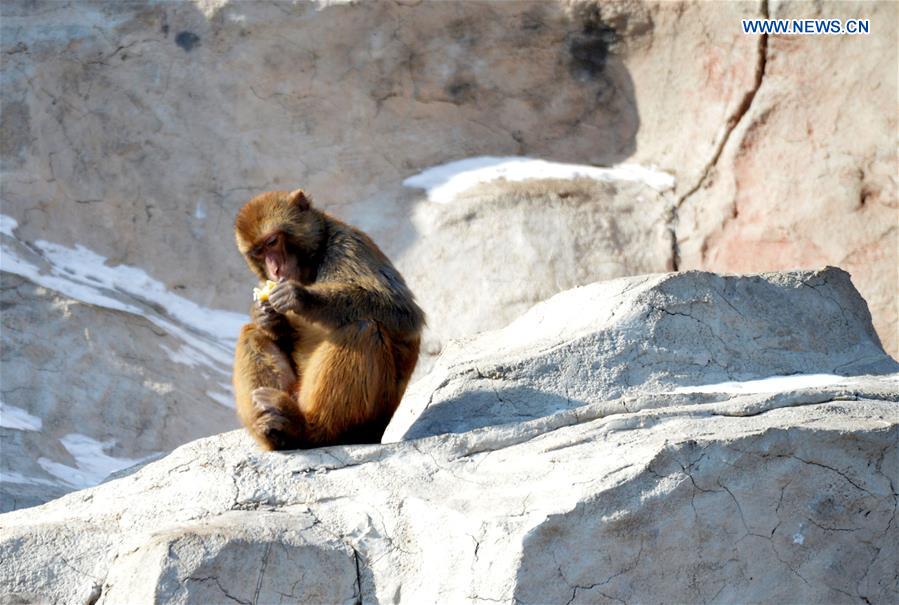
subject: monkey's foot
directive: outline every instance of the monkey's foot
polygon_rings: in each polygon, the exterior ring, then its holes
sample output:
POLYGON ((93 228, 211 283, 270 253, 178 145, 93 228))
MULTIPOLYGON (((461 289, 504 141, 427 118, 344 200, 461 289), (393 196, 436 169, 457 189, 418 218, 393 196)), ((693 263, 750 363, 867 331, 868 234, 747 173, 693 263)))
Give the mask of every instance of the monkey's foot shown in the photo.
POLYGON ((287 393, 278 389, 267 387, 261 387, 253 390, 251 395, 254 406, 259 414, 272 414, 283 415, 281 411, 283 398, 288 397, 287 393))
POLYGON ((252 401, 258 415, 252 426, 253 431, 264 438, 269 444, 273 450, 288 449, 292 441, 291 437, 296 431, 297 427, 293 427, 291 420, 283 412, 283 405, 284 399, 289 397, 284 391, 267 387, 256 388, 252 393, 252 401))

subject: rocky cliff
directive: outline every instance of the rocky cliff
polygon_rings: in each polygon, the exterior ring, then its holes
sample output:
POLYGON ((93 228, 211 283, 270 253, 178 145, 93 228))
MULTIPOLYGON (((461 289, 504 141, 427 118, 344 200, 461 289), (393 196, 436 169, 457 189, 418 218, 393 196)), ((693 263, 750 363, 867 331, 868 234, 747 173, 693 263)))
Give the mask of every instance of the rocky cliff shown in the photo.
POLYGON ((122 603, 447 602, 596 603, 615 602, 895 602, 898 597, 899 365, 882 351, 865 305, 841 270, 742 277, 692 273, 624 279, 567 292, 548 300, 505 329, 479 337, 438 362, 435 381, 420 381, 391 428, 398 443, 279 453, 261 453, 242 431, 189 442, 162 459, 37 508, 0 515, 0 589, 6 602, 122 603))
MULTIPOLYGON (((655 166, 677 178, 669 201, 645 198, 637 212, 616 217, 620 230, 599 229, 606 259, 569 268, 578 278, 555 283, 538 274, 529 283, 542 294, 621 275, 678 268, 744 272, 838 265, 853 273, 889 352, 899 353, 895 296, 897 285, 896 77, 897 7, 894 3, 731 2, 727 3, 566 0, 562 2, 314 2, 211 0, 164 3, 21 1, 2 3, 2 211, 18 221, 21 239, 84 246, 115 263, 142 267, 157 280, 200 304, 245 312, 246 270, 227 234, 237 208, 257 191, 302 185, 326 207, 371 232, 422 292, 435 269, 449 283, 462 277, 441 267, 446 251, 413 247, 420 229, 411 218, 423 195, 401 182, 431 167, 476 156, 523 156, 603 166, 626 162, 655 166), (760 36, 741 33, 741 18, 868 18, 873 25, 868 36, 760 36), (655 246, 660 223, 674 237, 636 262, 628 260, 633 247, 655 246)), ((479 256, 463 274, 477 280, 502 262, 479 256)), ((437 332, 457 318, 437 307, 429 309, 437 332)), ((570 200, 589 199, 602 208, 609 192, 581 190, 570 200)), ((494 220, 477 217, 504 233, 506 215, 499 209, 494 220)), ((525 274, 529 258, 505 265, 525 274)), ((499 328, 510 318, 501 312, 487 328, 499 328)))
POLYGON ((600 280, 678 269, 750 272, 838 265, 846 269, 870 306, 874 325, 887 351, 899 353, 897 306, 896 56, 898 7, 893 3, 693 2, 322 2, 202 0, 167 3, 13 0, 0 5, 0 227, 3 300, 0 401, 0 510, 22 507, 95 482, 110 471, 235 426, 228 383, 230 347, 247 310, 252 279, 233 246, 230 229, 237 208, 259 190, 304 186, 323 207, 371 232, 408 278, 430 318, 421 369, 426 371, 451 340, 502 327, 548 296, 600 280), (741 34, 741 18, 868 18, 873 26, 868 36, 774 36, 741 34))

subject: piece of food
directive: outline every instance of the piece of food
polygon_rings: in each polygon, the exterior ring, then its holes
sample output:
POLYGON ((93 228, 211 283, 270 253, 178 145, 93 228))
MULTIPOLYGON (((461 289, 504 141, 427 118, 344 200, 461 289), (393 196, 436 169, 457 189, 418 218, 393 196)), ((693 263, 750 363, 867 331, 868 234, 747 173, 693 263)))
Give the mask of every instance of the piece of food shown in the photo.
POLYGON ((267 280, 265 286, 262 288, 254 287, 253 292, 254 301, 258 301, 260 302, 267 301, 271 292, 272 292, 275 286, 277 286, 277 282, 267 280))

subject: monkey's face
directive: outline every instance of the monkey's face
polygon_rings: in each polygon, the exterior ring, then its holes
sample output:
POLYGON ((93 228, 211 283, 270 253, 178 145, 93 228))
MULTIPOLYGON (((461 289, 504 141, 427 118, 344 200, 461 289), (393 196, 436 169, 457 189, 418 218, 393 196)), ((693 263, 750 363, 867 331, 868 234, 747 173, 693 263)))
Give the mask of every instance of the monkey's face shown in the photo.
POLYGON ((254 198, 239 211, 235 224, 235 231, 238 248, 245 257, 249 266, 260 278, 274 281, 299 280, 303 265, 308 263, 318 249, 322 236, 321 218, 318 212, 311 209, 310 202, 301 189, 292 192, 276 191, 262 194, 254 198))
POLYGON ((296 253, 289 249, 287 235, 281 231, 274 232, 264 235, 260 242, 251 250, 250 256, 264 268, 267 279, 278 282, 299 279, 299 269, 296 253))

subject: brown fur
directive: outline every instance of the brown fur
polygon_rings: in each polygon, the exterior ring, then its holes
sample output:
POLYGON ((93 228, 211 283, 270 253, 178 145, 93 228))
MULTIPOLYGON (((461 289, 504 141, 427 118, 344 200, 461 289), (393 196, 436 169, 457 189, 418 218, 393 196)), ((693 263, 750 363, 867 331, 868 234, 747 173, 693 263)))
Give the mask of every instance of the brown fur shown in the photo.
POLYGON ((240 209, 235 224, 237 246, 260 281, 271 277, 265 258, 275 258, 277 267, 292 266, 286 281, 276 288, 271 300, 280 305, 281 320, 266 323, 257 307, 254 311, 254 322, 242 327, 235 354, 234 381, 238 414, 245 427, 264 449, 274 450, 313 447, 343 443, 378 442, 401 399, 417 361, 424 316, 399 273, 368 235, 314 208, 302 190, 291 192, 270 192, 259 195, 240 209), (276 244, 266 247, 273 236, 279 237, 276 244))

